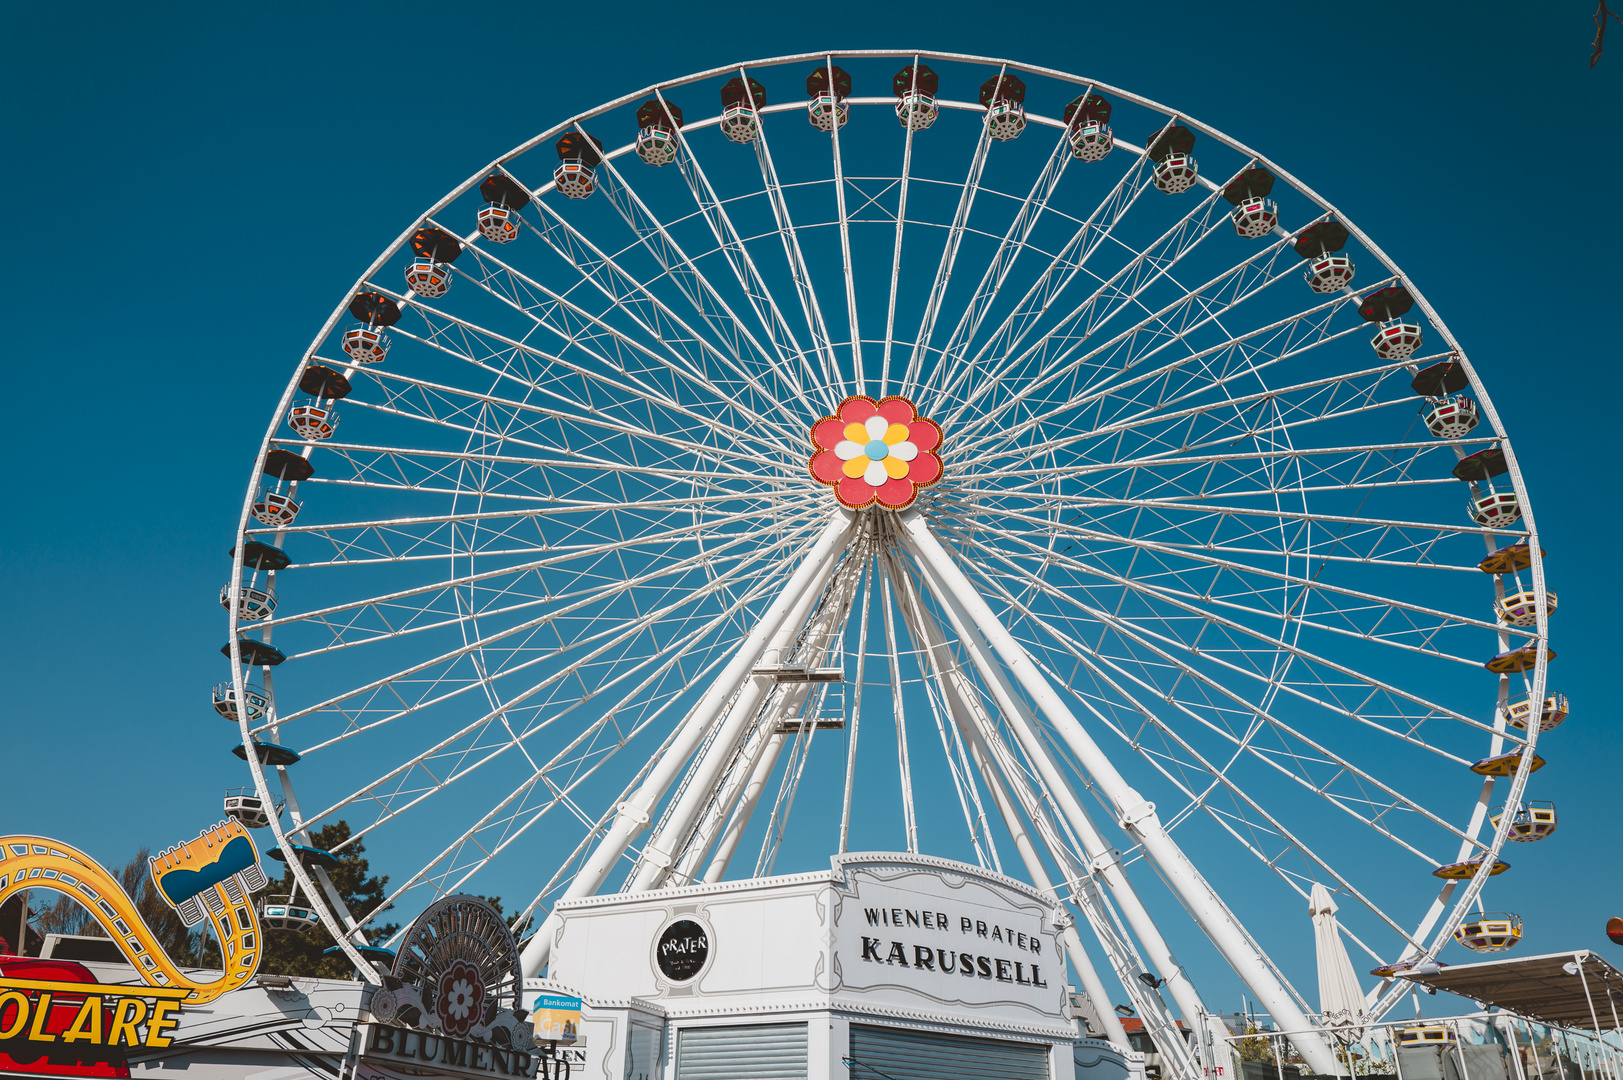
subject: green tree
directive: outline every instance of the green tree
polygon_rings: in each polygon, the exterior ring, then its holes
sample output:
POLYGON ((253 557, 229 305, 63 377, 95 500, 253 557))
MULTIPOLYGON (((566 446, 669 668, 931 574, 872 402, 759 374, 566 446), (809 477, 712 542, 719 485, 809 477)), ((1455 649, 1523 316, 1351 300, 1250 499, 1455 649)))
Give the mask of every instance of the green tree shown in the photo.
MULTIPOLYGON (((180 917, 153 885, 148 867, 150 848, 143 848, 116 872, 116 876, 144 922, 153 933, 165 953, 177 964, 183 966, 201 966, 205 939, 212 944, 212 936, 206 924, 193 928, 186 927, 180 917)), ((106 932, 93 914, 76 898, 54 891, 30 890, 30 900, 37 894, 51 898, 31 920, 31 928, 42 936, 52 933, 107 937, 106 932)), ((212 953, 218 957, 217 946, 212 953)))
MULTIPOLYGON (((343 955, 324 956, 323 952, 335 944, 326 929, 320 926, 301 931, 264 929, 264 946, 260 970, 266 973, 343 979, 356 977, 353 966, 343 955)), ((358 840, 337 852, 338 866, 326 872, 350 912, 359 920, 388 909, 384 904, 388 876, 369 876, 369 863, 364 857, 364 842, 358 840)), ((350 838, 351 829, 347 822, 338 821, 313 832, 310 845, 331 852, 350 838)), ((292 871, 284 869, 280 879, 269 886, 269 895, 278 898, 292 896, 296 892, 292 871)), ((400 929, 397 923, 367 926, 368 939, 380 943, 400 929)))

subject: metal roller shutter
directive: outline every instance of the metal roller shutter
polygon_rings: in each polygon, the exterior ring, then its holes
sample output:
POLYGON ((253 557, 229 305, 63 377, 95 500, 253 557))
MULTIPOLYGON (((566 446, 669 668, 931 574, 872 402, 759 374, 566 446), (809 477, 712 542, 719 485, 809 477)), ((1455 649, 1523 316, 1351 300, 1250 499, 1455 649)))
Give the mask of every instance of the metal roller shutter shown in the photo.
POLYGON ((807 1026, 801 1024, 751 1025, 683 1029, 678 1032, 676 1058, 676 1080, 807 1080, 807 1026))
POLYGON ((851 1080, 961 1080, 964 1076, 982 1080, 1049 1080, 1049 1052, 1047 1046, 953 1036, 921 1031, 852 1025, 850 1029, 851 1080))

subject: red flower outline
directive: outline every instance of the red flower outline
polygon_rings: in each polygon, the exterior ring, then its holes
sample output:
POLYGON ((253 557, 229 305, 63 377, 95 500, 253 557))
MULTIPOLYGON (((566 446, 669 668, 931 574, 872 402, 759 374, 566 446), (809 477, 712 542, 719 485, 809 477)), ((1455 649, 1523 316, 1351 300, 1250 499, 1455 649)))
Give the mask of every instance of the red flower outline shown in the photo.
POLYGON ((454 1036, 465 1037, 477 1025, 482 1022, 486 992, 483 977, 475 966, 461 959, 453 962, 440 977, 435 996, 435 1011, 443 1031, 454 1036))
POLYGON ((915 404, 905 397, 889 396, 878 400, 859 395, 845 398, 835 415, 822 417, 809 430, 816 449, 807 466, 813 479, 834 489, 835 498, 848 509, 861 509, 876 502, 890 509, 901 510, 915 502, 919 489, 936 483, 943 477, 943 466, 938 450, 944 438, 940 426, 933 421, 918 416, 915 404), (866 445, 881 455, 875 458, 869 450, 852 451, 858 443, 846 436, 850 425, 864 424, 878 416, 891 426, 885 435, 870 434, 866 445), (910 447, 915 456, 904 460, 901 452, 910 447), (881 469, 885 470, 881 483, 873 482, 881 469), (905 429, 896 439, 896 425, 905 429), (857 475, 851 475, 854 468, 864 469, 857 475))

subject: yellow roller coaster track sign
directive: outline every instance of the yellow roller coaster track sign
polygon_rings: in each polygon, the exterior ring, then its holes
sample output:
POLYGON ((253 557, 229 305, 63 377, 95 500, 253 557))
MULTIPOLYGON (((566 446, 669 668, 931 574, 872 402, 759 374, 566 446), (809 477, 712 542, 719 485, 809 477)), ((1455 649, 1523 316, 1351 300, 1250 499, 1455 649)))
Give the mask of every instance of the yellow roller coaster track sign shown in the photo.
POLYGON ((84 853, 57 841, 35 836, 0 836, 0 904, 23 889, 51 889, 68 896, 84 906, 150 986, 182 991, 181 1000, 188 1005, 205 1004, 246 983, 258 969, 262 931, 250 895, 267 884, 255 847, 241 822, 229 820, 203 830, 197 838, 168 849, 148 861, 153 886, 189 928, 209 919, 219 940, 225 970, 222 977, 205 983, 192 980, 169 958, 116 878, 84 853))

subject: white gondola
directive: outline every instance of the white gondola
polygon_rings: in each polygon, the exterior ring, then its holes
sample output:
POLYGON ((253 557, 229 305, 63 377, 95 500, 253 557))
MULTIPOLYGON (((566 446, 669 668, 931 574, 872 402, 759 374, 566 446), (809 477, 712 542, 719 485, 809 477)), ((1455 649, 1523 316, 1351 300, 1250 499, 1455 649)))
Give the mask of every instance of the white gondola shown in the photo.
POLYGON ((405 279, 412 292, 427 299, 443 297, 449 291, 451 284, 451 269, 449 265, 425 258, 416 258, 408 267, 405 273, 405 279))
POLYGON ((322 400, 298 401, 291 407, 288 418, 288 425, 296 434, 308 440, 327 440, 334 434, 339 420, 338 412, 334 406, 322 400))
POLYGON ((1490 953, 1507 951, 1521 940, 1523 929, 1522 919, 1515 914, 1499 912, 1483 912, 1466 918, 1456 930, 1453 937, 1462 945, 1475 952, 1490 953))
MULTIPOLYGON (((238 723, 239 717, 237 696, 232 683, 218 683, 213 690, 213 707, 220 716, 233 723, 238 723)), ((268 707, 268 697, 262 688, 253 684, 244 684, 244 694, 249 722, 256 722, 264 718, 268 707)))
MULTIPOLYGON (((1536 591, 1530 589, 1507 594, 1494 603, 1494 612, 1502 620, 1512 626, 1525 628, 1536 625, 1538 612, 1536 591)), ((1546 590, 1544 613, 1547 620, 1556 612, 1558 601, 1556 592, 1546 590)))
POLYGON ((255 519, 265 525, 282 528, 294 523, 300 509, 300 503, 290 495, 266 487, 260 493, 252 507, 252 513, 255 519))
MULTIPOLYGON (((268 618, 274 613, 277 603, 277 597, 274 589, 267 585, 255 584, 245 580, 239 589, 237 613, 239 618, 246 621, 258 621, 268 618)), ((220 605, 229 611, 232 586, 229 582, 220 589, 220 605)))
POLYGON ((504 205, 487 204, 477 212, 477 223, 481 236, 494 243, 505 244, 516 240, 520 231, 521 217, 516 211, 504 205))
POLYGON ((1419 324, 1401 319, 1392 319, 1380 323, 1371 338, 1371 345, 1378 357, 1384 361, 1400 361, 1409 359, 1419 350, 1423 340, 1422 328, 1419 324))
POLYGON ((1423 413, 1423 421, 1432 435, 1444 439, 1457 439, 1467 436, 1480 422, 1480 410, 1476 402, 1464 394, 1435 400, 1423 413))
POLYGON ((1521 519, 1521 510, 1516 494, 1512 492, 1496 492, 1491 490, 1476 497, 1468 499, 1467 509, 1471 519, 1479 525, 1493 527, 1510 525, 1521 519))
MULTIPOLYGON (((1554 803, 1547 801, 1528 801, 1511 813, 1507 837, 1511 841, 1524 843, 1535 842, 1552 834, 1558 828, 1558 816, 1554 803)), ((1491 817, 1493 828, 1498 830, 1506 813, 1506 808, 1498 807, 1493 810, 1491 817)))
POLYGON ((270 814, 267 810, 263 801, 249 789, 239 789, 225 795, 223 809, 227 816, 242 823, 246 828, 255 829, 267 827, 270 823, 270 814))
POLYGON ((390 336, 379 328, 363 325, 357 325, 346 330, 341 341, 341 348, 355 363, 365 365, 381 363, 385 360, 392 343, 390 336))

